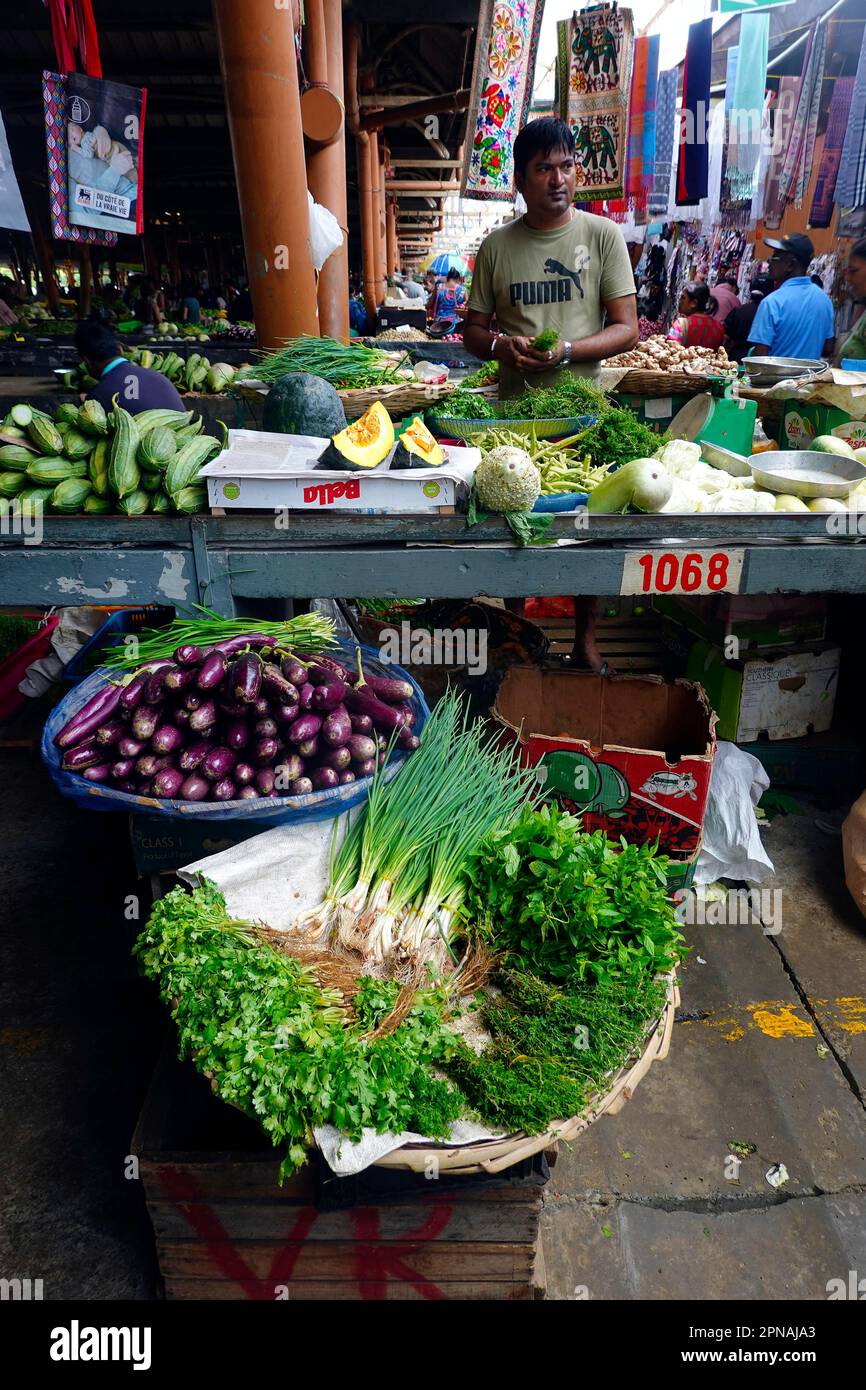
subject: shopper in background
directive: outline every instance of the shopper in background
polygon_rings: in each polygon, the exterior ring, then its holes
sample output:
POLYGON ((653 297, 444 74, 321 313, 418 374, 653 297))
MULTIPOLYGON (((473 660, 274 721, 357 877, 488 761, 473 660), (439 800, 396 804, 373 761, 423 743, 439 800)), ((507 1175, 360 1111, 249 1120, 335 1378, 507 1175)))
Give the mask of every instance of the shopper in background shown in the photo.
MULTIPOLYGON (((862 306, 866 298, 866 237, 855 243, 851 249, 847 267, 847 276, 852 288, 854 301, 862 306)), ((866 311, 861 313, 852 330, 842 344, 838 356, 839 361, 850 359, 866 359, 866 311)))
POLYGON ((699 347, 717 348, 722 344, 725 329, 716 316, 717 304, 706 285, 695 281, 690 281, 684 287, 680 297, 678 314, 666 335, 671 339, 679 342, 686 347, 699 347))
POLYGON ((410 268, 404 275, 402 288, 405 296, 411 300, 423 300, 428 297, 423 286, 415 281, 413 272, 410 268))
POLYGON ((812 282, 807 272, 814 255, 814 247, 809 237, 796 233, 780 240, 767 240, 765 244, 773 251, 769 264, 769 274, 777 288, 759 307, 749 335, 753 355, 801 359, 833 358, 834 316, 832 302, 823 290, 812 282))
POLYGON ((744 304, 740 304, 729 313, 724 322, 725 337, 724 344, 729 357, 736 361, 742 361, 749 350, 749 336, 755 316, 762 301, 773 289, 773 284, 769 277, 756 277, 751 284, 749 300, 744 304))
POLYGON ((176 389, 168 379, 159 372, 135 365, 120 354, 114 332, 106 325, 94 320, 82 320, 78 325, 75 335, 75 345, 89 372, 97 380, 97 385, 88 392, 86 399, 100 401, 107 413, 112 409, 114 396, 118 396, 121 407, 133 415, 152 408, 171 409, 183 412, 184 405, 176 389))
POLYGON ((459 319, 465 316, 466 293, 462 286, 460 273, 455 267, 448 271, 445 283, 435 289, 428 299, 427 314, 439 328, 445 326, 445 332, 452 333, 456 330, 459 319))
POLYGON ((728 315, 740 305, 739 293, 737 280, 735 275, 728 273, 718 280, 712 291, 712 295, 718 306, 714 317, 724 325, 728 315))
POLYGON ((182 322, 194 325, 200 324, 201 318, 201 304, 193 281, 189 280, 184 283, 180 308, 182 322))
POLYGON ((160 304, 161 292, 158 292, 154 281, 149 277, 143 277, 139 283, 138 292, 138 297, 135 304, 135 316, 140 320, 142 324, 154 326, 164 321, 164 311, 160 304))

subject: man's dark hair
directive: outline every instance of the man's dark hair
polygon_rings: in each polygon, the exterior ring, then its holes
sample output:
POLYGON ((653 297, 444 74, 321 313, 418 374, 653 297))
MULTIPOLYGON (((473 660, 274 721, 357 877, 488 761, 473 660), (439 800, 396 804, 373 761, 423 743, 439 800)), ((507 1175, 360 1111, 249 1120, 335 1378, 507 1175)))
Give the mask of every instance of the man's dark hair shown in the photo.
POLYGON ((537 154, 547 155, 554 150, 561 150, 568 154, 574 154, 575 142, 573 129, 565 122, 555 117, 543 117, 528 122, 519 132, 513 144, 513 157, 516 174, 523 175, 530 160, 537 154))
POLYGON ((118 355, 118 344, 114 333, 108 326, 95 320, 81 320, 78 325, 75 334, 75 345, 80 355, 98 363, 109 360, 118 355))

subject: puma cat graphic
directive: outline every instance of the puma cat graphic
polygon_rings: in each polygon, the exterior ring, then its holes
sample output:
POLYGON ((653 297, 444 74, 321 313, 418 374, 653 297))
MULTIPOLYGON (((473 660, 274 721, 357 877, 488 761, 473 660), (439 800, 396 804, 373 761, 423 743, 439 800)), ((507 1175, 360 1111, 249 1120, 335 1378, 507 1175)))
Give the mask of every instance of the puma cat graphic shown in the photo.
POLYGON ((563 278, 537 281, 517 282, 510 284, 510 298, 512 306, 519 302, 529 305, 571 302, 573 287, 579 294, 582 300, 585 296, 578 271, 569 269, 556 259, 548 258, 544 264, 544 272, 548 275, 556 275, 563 278))

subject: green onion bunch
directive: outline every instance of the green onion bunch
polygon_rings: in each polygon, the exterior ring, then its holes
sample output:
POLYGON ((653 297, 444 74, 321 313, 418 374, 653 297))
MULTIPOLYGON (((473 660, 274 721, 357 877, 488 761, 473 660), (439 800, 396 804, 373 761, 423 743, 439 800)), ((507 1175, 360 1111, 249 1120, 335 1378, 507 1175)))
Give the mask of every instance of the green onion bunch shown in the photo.
POLYGON ((406 357, 397 362, 392 355, 356 342, 345 344, 331 338, 307 335, 285 340, 282 349, 264 356, 254 369, 257 379, 271 383, 288 373, 303 372, 318 376, 338 389, 355 389, 386 384, 395 384, 401 381, 398 371, 406 357))
POLYGON ((103 665, 118 670, 135 670, 149 661, 170 658, 178 647, 185 645, 207 647, 242 636, 255 633, 277 638, 283 647, 314 653, 334 644, 334 623, 320 613, 312 612, 282 621, 261 620, 257 618, 242 618, 228 619, 201 605, 191 605, 205 617, 177 618, 165 627, 154 629, 142 629, 135 643, 122 643, 105 653, 103 665))

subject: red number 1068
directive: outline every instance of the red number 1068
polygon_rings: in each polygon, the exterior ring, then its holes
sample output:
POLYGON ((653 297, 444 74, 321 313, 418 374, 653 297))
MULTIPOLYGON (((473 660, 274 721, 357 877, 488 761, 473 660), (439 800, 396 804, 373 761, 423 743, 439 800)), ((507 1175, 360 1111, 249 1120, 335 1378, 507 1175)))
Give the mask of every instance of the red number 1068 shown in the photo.
POLYGON ((701 552, 684 553, 650 553, 638 557, 637 562, 642 574, 641 592, 646 593, 695 592, 701 589, 712 592, 725 590, 728 585, 729 555, 724 552, 711 553, 701 552))

